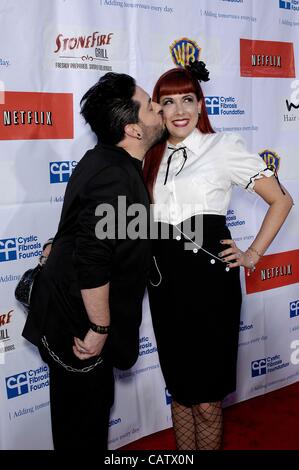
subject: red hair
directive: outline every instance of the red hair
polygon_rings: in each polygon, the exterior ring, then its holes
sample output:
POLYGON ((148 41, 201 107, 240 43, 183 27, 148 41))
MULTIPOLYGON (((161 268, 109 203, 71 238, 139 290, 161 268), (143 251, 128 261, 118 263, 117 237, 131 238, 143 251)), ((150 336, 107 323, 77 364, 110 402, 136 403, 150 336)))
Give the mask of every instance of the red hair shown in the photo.
MULTIPOLYGON (((212 127, 209 120, 205 104, 204 96, 198 80, 188 71, 182 68, 174 68, 163 74, 158 80, 154 88, 152 97, 153 101, 159 103, 161 96, 165 95, 195 93, 198 101, 202 100, 201 114, 196 127, 203 133, 213 133, 215 132, 212 127)), ((153 187, 155 183, 160 165, 166 146, 166 139, 148 151, 145 157, 143 171, 146 184, 153 201, 153 187)))

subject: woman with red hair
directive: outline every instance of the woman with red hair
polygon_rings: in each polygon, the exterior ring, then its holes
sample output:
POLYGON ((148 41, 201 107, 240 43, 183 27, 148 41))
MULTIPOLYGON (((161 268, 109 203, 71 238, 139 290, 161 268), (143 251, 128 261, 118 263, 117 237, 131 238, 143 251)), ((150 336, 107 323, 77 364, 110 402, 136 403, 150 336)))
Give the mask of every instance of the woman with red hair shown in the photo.
POLYGON ((149 288, 149 299, 161 366, 167 387, 172 396, 172 416, 178 449, 220 449, 222 440, 222 399, 236 389, 236 370, 241 299, 239 271, 242 265, 250 274, 278 232, 292 206, 292 199, 271 169, 267 168, 261 157, 246 150, 243 140, 237 135, 229 133, 215 133, 209 121, 199 80, 207 81, 209 73, 202 62, 196 62, 185 68, 171 69, 160 77, 154 89, 153 100, 162 106, 168 136, 147 154, 144 167, 145 180, 152 197, 154 214, 158 236, 153 242, 154 260, 155 265, 149 288), (226 225, 226 215, 233 185, 242 187, 261 196, 270 206, 258 234, 246 251, 242 251, 236 246, 226 225))

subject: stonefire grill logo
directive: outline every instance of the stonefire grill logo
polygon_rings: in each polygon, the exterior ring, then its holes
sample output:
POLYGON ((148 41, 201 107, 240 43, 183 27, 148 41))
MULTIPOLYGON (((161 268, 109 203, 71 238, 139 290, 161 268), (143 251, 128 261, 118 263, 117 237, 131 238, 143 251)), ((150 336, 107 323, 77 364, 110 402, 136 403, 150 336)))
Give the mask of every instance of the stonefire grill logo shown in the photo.
POLYGON ((73 127, 73 95, 69 93, 51 93, 29 92, 14 92, 6 91, 4 94, 4 102, 0 104, 0 140, 7 140, 63 139, 73 139, 74 134, 73 127))
POLYGON ((102 34, 96 31, 89 35, 67 36, 61 33, 56 36, 54 52, 60 60, 56 62, 55 67, 63 69, 67 68, 76 69, 94 69, 106 71, 112 71, 112 66, 102 64, 109 61, 109 48, 110 48, 114 33, 112 32, 102 34))
MULTIPOLYGON (((8 325, 11 323, 13 312, 14 314, 14 310, 10 310, 10 311, 4 314, 0 314, 0 342, 2 342, 6 341, 10 339, 7 326, 8 325)), ((1 354, 1 350, 0 349, 0 352, 1 354)))
POLYGON ((254 77, 289 78, 295 78, 295 67, 293 43, 287 42, 257 40, 245 39, 240 39, 240 72, 242 77, 254 77))
POLYGON ((176 40, 172 43, 170 47, 170 51, 172 59, 176 66, 184 67, 190 63, 190 59, 192 61, 199 60, 201 53, 201 49, 196 42, 190 39, 186 38, 183 38, 176 40))
POLYGON ((280 162, 280 158, 278 154, 275 152, 271 150, 266 149, 258 153, 261 156, 265 163, 267 167, 277 171, 278 172, 280 162))
POLYGON ((4 314, 0 314, 0 328, 6 325, 11 322, 13 312, 15 311, 11 310, 10 311, 4 314))
POLYGON ((256 266, 256 270, 248 276, 245 276, 246 289, 246 293, 249 294, 263 291, 297 283, 299 282, 299 250, 293 250, 280 253, 263 256, 260 262, 256 266))
POLYGON ((14 314, 14 310, 12 309, 5 313, 0 313, 0 364, 1 364, 5 354, 7 353, 16 350, 15 345, 12 341, 9 332, 12 321, 13 316, 14 314))

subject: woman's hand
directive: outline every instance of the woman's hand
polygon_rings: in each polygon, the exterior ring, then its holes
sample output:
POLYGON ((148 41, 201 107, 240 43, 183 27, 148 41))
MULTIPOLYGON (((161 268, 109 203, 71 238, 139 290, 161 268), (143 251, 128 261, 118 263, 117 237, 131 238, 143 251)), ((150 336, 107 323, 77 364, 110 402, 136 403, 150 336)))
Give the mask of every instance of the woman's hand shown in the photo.
POLYGON ((42 267, 46 262, 51 251, 52 247, 53 238, 51 238, 46 241, 43 247, 42 255, 40 257, 39 262, 42 267))
POLYGON ((252 270, 259 260, 260 256, 256 253, 249 249, 245 252, 239 249, 234 241, 234 240, 228 239, 224 240, 220 240, 223 245, 230 245, 230 248, 224 250, 217 255, 222 259, 223 262, 227 263, 230 268, 241 266, 243 266, 252 270))

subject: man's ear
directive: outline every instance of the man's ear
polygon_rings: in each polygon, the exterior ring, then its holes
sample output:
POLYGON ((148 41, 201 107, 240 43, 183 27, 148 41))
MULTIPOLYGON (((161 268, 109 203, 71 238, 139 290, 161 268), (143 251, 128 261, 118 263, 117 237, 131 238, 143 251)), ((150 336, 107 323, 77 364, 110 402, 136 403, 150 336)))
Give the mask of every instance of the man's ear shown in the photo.
POLYGON ((137 124, 127 124, 124 129, 126 135, 132 138, 134 138, 140 140, 141 140, 142 136, 142 131, 139 125, 137 124))

